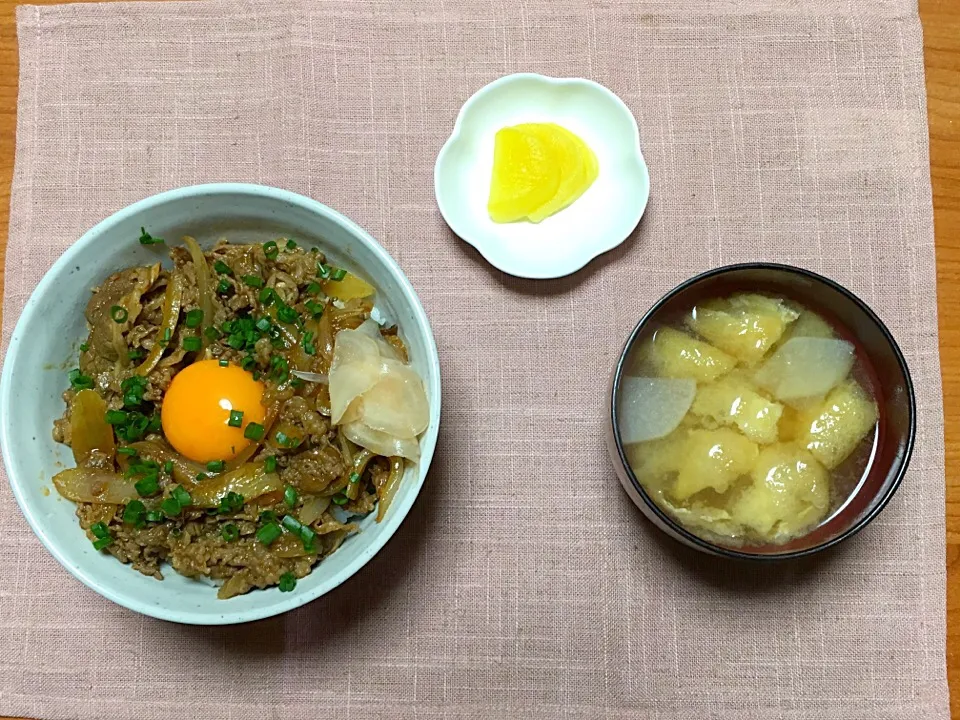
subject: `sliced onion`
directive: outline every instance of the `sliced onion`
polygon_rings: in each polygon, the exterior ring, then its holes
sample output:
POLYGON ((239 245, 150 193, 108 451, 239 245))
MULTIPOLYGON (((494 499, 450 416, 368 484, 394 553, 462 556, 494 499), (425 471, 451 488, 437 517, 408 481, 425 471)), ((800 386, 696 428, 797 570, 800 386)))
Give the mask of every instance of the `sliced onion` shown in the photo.
POLYGON ((182 299, 183 282, 179 274, 175 272, 170 275, 164 297, 161 321, 153 347, 144 362, 135 369, 135 374, 143 376, 149 374, 157 365, 169 343, 165 344, 161 341, 165 335, 171 339, 179 319, 182 299))
POLYGON ((377 489, 379 500, 376 522, 381 522, 385 516, 396 494, 403 476, 405 468, 403 457, 391 457, 391 467, 389 475, 382 487, 377 489))
POLYGON ((88 464, 96 452, 112 466, 116 447, 113 429, 105 420, 107 405, 98 392, 92 389, 85 389, 77 393, 71 401, 70 423, 71 427, 71 446, 75 461, 79 467, 88 464))
POLYGON ((298 370, 294 370, 290 372, 292 375, 308 382, 324 384, 329 384, 329 379, 328 375, 324 374, 298 370))
POLYGON ((696 382, 689 378, 665 378, 625 377, 622 381, 619 401, 618 420, 623 444, 629 444, 654 440, 665 437, 676 429, 692 405, 696 392, 696 382))
POLYGON ((57 473, 53 478, 53 482, 60 495, 75 502, 83 502, 99 504, 123 504, 139 497, 133 481, 115 473, 85 468, 70 468, 57 473))
POLYGON ((184 236, 182 240, 189 252, 194 266, 198 289, 200 307, 203 312, 203 316, 200 335, 202 347, 206 347, 208 340, 204 331, 215 324, 212 284, 210 270, 204 254, 196 240, 190 236, 184 236))
POLYGON ((302 505, 299 512, 299 519, 302 524, 307 525, 311 525, 322 517, 323 513, 329 508, 332 500, 328 497, 314 497, 305 501, 302 505))
POLYGON ((180 454, 164 442, 160 440, 144 440, 132 443, 130 447, 136 450, 138 455, 152 460, 163 466, 169 460, 173 465, 172 475, 177 482, 188 486, 195 484, 197 475, 205 472, 205 466, 195 462, 180 454))
POLYGON ((190 490, 193 500, 193 504, 199 507, 217 507, 222 499, 232 492, 240 494, 248 502, 268 493, 283 490, 283 485, 278 474, 265 472, 263 463, 248 463, 232 471, 199 482, 190 490))
POLYGON ((795 337, 784 343, 756 372, 755 379, 758 384, 773 394, 775 398, 784 401, 823 396, 842 381, 850 371, 854 361, 854 346, 845 340, 811 337, 795 337))

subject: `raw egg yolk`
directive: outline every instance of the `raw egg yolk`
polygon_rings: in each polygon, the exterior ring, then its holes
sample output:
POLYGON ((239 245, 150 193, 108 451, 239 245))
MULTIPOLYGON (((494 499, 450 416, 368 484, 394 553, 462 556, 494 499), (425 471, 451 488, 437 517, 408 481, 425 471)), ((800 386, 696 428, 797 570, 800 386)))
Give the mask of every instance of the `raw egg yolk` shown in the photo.
POLYGON ((218 360, 204 360, 193 363, 175 375, 164 395, 161 412, 162 428, 167 439, 178 452, 194 461, 204 463, 216 460, 232 460, 252 441, 243 436, 246 426, 252 422, 263 425, 265 417, 265 409, 262 403, 264 388, 250 373, 232 364, 221 366, 218 360))

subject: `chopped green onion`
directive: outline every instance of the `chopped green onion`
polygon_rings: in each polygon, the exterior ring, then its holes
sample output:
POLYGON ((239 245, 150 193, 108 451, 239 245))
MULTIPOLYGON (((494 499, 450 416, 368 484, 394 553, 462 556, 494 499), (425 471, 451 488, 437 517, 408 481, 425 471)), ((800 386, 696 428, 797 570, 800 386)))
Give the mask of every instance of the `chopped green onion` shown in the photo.
POLYGON ((240 336, 231 336, 227 341, 227 345, 236 350, 241 350, 245 347, 246 343, 245 339, 240 336))
POLYGON ((182 508, 179 502, 173 497, 168 497, 161 502, 160 508, 167 517, 173 518, 178 516, 182 513, 182 508))
POLYGON ((128 351, 127 356, 130 361, 135 361, 143 358, 145 354, 143 350, 139 349, 133 349, 128 351))
POLYGON ((93 535, 98 538, 104 538, 110 536, 110 532, 108 526, 103 522, 97 522, 92 525, 90 529, 93 535))
POLYGON ((279 253, 279 249, 277 243, 274 241, 268 241, 263 244, 263 248, 265 256, 269 259, 273 260, 277 258, 279 253))
POLYGON ((255 366, 256 362, 255 358, 251 355, 246 355, 241 361, 240 366, 243 370, 248 371, 255 366))
POLYGON ((226 274, 228 275, 232 274, 232 269, 225 263, 221 260, 216 260, 213 265, 213 269, 219 274, 226 274))
POLYGON ((290 592, 295 589, 297 582, 296 577, 290 572, 285 572, 280 577, 278 587, 281 592, 290 592))
POLYGON ((161 429, 162 425, 162 418, 158 413, 154 413, 154 414, 150 419, 147 428, 148 431, 153 432, 157 432, 161 429))
POLYGON ((210 326, 204 329, 204 334, 208 339, 213 340, 217 340, 222 337, 222 333, 216 328, 212 326, 210 326))
POLYGON ((163 469, 167 474, 171 474, 174 468, 174 464, 172 460, 167 460, 164 464, 163 469))
POLYGON ((246 275, 241 278, 245 285, 256 288, 262 288, 264 284, 263 280, 259 276, 253 275, 246 275))
POLYGON ((146 512, 145 519, 149 522, 158 522, 162 521, 164 516, 162 512, 158 510, 151 510, 146 512))
POLYGON ((85 342, 80 344, 79 348, 80 352, 87 352, 89 349, 89 344, 85 342))
POLYGON ((312 282, 307 286, 306 291, 308 294, 315 295, 319 294, 322 290, 321 285, 315 282, 312 282))
POLYGON ((242 427, 243 411, 234 409, 230 411, 229 417, 227 425, 231 427, 238 427, 236 428, 242 427))
POLYGON ((299 317, 296 311, 292 308, 286 305, 282 305, 278 307, 277 314, 277 318, 282 322, 289 324, 295 323, 299 317))
POLYGON ((225 278, 221 279, 216 288, 216 292, 219 294, 225 294, 229 292, 231 288, 231 285, 225 278))
POLYGON ((352 472, 349 477, 349 482, 352 483, 357 483, 360 479, 360 474, 356 472, 352 472))
POLYGON ((183 337, 182 344, 183 349, 190 352, 195 352, 202 349, 202 339, 198 336, 183 337))
POLYGON ((314 332, 308 332, 303 336, 302 347, 306 354, 311 356, 316 354, 316 349, 313 340, 314 332))
POLYGON ((343 493, 339 493, 333 496, 332 501, 336 504, 341 506, 346 504, 350 500, 343 493))
POLYGON ((275 439, 278 444, 282 446, 286 446, 290 441, 290 437, 286 435, 283 431, 278 431, 275 436, 275 439))
POLYGON ((244 437, 251 440, 258 441, 263 438, 265 430, 263 425, 253 422, 249 422, 244 430, 244 437))
POLYGON ((122 381, 121 386, 121 390, 124 394, 124 406, 130 408, 137 408, 143 401, 143 396, 147 387, 147 382, 145 378, 138 375, 134 375, 122 381))
POLYGON ((145 227, 141 227, 141 234, 139 238, 140 244, 146 246, 157 244, 164 244, 164 239, 155 237, 145 230, 145 227))
POLYGON ((308 300, 303 304, 311 314, 314 320, 321 317, 325 309, 324 304, 316 302, 312 300, 308 300))
POLYGON ((122 519, 125 524, 138 525, 142 524, 146 510, 144 503, 139 500, 132 500, 125 506, 122 519))
POLYGON ((220 513, 227 514, 240 511, 244 507, 245 498, 241 494, 231 491, 223 498, 220 501, 218 509, 220 513))
POLYGON ((216 473, 220 473, 224 471, 226 464, 224 460, 216 460, 210 461, 206 464, 206 469, 210 472, 216 473))
POLYGON ((106 537, 97 540, 93 542, 93 547, 98 551, 102 550, 114 542, 113 537, 106 537))
POLYGON ((276 355, 271 358, 271 369, 270 376, 280 384, 284 383, 289 377, 289 365, 287 361, 283 356, 276 355))
POLYGON ((301 525, 300 536, 305 548, 309 552, 315 552, 314 541, 316 534, 311 528, 306 525, 301 525))
POLYGON ((255 325, 256 329, 264 333, 268 332, 271 329, 272 325, 269 318, 265 317, 261 317, 256 321, 255 325))
POLYGON ((128 413, 117 410, 110 410, 106 412, 105 417, 106 422, 111 425, 118 425, 124 423, 127 419, 128 413))
POLYGON ((293 486, 287 485, 284 491, 284 501, 287 506, 291 508, 295 507, 298 497, 296 489, 293 486))
POLYGON ((133 484, 133 489, 137 491, 137 495, 141 497, 148 497, 151 495, 156 495, 160 488, 160 484, 155 476, 149 475, 142 480, 139 480, 133 484))
POLYGON ((138 454, 136 449, 131 447, 120 447, 116 449, 118 454, 130 457, 134 457, 138 454))
POLYGON ((330 278, 332 270, 330 266, 325 263, 318 263, 316 275, 322 279, 326 280, 330 278))
POLYGON ((110 309, 110 315, 114 322, 120 324, 125 322, 128 318, 128 311, 124 307, 117 305, 113 305, 110 309))
POLYGON ((185 325, 189 328, 195 328, 201 325, 203 318, 203 309, 193 309, 187 312, 185 316, 185 325))
POLYGON ((204 472, 200 472, 195 475, 195 481, 200 482, 207 479, 208 475, 204 472))
POLYGON ((295 517, 286 514, 281 521, 284 528, 301 539, 305 549, 309 552, 315 552, 314 542, 316 534, 312 529, 301 523, 295 517))
POLYGON ((277 522, 277 518, 275 512, 269 510, 265 510, 260 513, 258 517, 259 521, 262 523, 277 522))
POLYGON ((178 503, 182 507, 186 507, 192 504, 192 498, 189 493, 181 486, 176 486, 173 490, 171 495, 178 503))
POLYGON ((341 268, 338 268, 332 272, 330 279, 334 281, 341 281, 346 277, 347 271, 341 268))
POLYGON ((294 377, 290 382, 290 385, 295 388, 300 388, 306 385, 304 381, 298 377, 294 377))
POLYGON ((71 387, 76 390, 91 389, 94 387, 94 381, 92 377, 81 374, 80 370, 78 368, 71 370, 68 374, 68 378, 71 384, 71 387))
POLYGON ((227 359, 223 358, 218 361, 218 365, 221 367, 227 367, 229 366, 229 362, 227 359))
POLYGON ((276 471, 277 465, 277 459, 275 455, 270 455, 265 459, 264 464, 264 470, 268 473, 272 473, 276 471))
POLYGON ((169 343, 172 337, 172 330, 169 328, 165 328, 163 333, 159 341, 160 345, 165 347, 169 343))
POLYGON ((282 524, 287 530, 293 534, 299 534, 301 529, 304 526, 297 519, 289 515, 285 515, 282 519, 282 524))
POLYGON ((288 239, 286 245, 286 249, 289 250, 293 250, 297 248, 297 243, 292 239, 288 239))
POLYGON ((276 294, 273 288, 267 287, 259 292, 258 298, 259 302, 265 306, 272 304, 275 299, 276 294))
POLYGON ((282 530, 280 525, 276 522, 269 522, 258 529, 256 533, 257 539, 264 545, 269 546, 282 535, 282 530))
POLYGON ((233 542, 239 539, 239 530, 236 525, 232 523, 228 523, 222 527, 221 534, 224 540, 228 542, 233 542))

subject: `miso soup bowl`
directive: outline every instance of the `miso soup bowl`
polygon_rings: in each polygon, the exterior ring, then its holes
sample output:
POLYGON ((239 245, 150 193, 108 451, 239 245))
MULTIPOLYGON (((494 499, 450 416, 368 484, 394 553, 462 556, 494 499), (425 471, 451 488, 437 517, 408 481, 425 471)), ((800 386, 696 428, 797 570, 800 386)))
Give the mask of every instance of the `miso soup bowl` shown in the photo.
POLYGON ((916 411, 914 391, 905 359, 893 336, 878 317, 861 299, 835 282, 807 270, 780 264, 754 263, 720 267, 691 278, 668 293, 647 311, 628 337, 614 371, 608 402, 608 447, 618 478, 630 498, 651 522, 676 541, 708 554, 735 559, 767 561, 801 557, 829 548, 856 534, 875 518, 890 501, 904 477, 913 448, 916 429, 916 411), (643 487, 628 463, 621 437, 617 411, 620 388, 633 348, 666 319, 688 310, 699 301, 726 296, 739 292, 754 292, 788 299, 821 315, 835 326, 839 336, 854 343, 876 373, 876 399, 880 410, 874 458, 859 487, 833 515, 805 535, 781 545, 747 546, 722 545, 688 530, 661 509, 643 487))

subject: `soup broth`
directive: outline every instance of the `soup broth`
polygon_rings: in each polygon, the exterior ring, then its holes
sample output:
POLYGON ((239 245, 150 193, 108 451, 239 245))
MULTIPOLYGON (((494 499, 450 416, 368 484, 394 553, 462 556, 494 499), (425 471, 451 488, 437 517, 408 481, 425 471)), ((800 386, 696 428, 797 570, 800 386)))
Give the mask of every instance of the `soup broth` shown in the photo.
POLYGON ((869 470, 878 440, 879 414, 872 369, 842 331, 813 310, 783 297, 753 293, 737 293, 706 300, 670 317, 639 338, 629 356, 618 399, 618 422, 627 460, 641 485, 658 506, 688 530, 713 542, 730 546, 784 545, 833 518, 857 492, 869 470))

